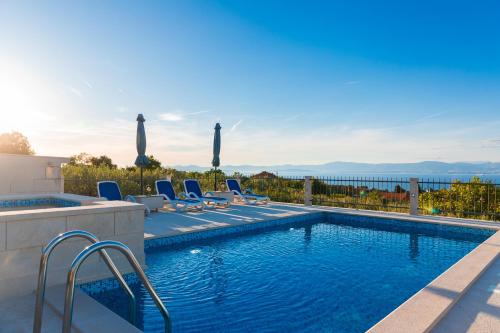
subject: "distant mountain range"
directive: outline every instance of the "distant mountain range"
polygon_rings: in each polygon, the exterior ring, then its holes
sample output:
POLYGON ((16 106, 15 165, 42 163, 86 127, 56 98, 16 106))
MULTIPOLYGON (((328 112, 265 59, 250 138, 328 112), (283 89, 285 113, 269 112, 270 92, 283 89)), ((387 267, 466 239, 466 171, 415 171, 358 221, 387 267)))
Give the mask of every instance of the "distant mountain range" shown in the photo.
MULTIPOLYGON (((378 164, 366 163, 344 162, 333 162, 324 164, 312 165, 293 165, 289 164, 269 166, 239 165, 229 165, 221 166, 221 170, 229 174, 236 172, 247 174, 254 174, 263 171, 267 171, 289 176, 298 175, 302 176, 309 175, 313 176, 326 175, 354 175, 358 174, 375 175, 379 174, 406 175, 500 175, 500 163, 490 162, 464 162, 448 163, 433 161, 425 161, 416 163, 382 163, 378 164)), ((210 169, 209 167, 202 167, 194 165, 187 165, 185 166, 174 166, 175 169, 187 171, 206 171, 210 169)))

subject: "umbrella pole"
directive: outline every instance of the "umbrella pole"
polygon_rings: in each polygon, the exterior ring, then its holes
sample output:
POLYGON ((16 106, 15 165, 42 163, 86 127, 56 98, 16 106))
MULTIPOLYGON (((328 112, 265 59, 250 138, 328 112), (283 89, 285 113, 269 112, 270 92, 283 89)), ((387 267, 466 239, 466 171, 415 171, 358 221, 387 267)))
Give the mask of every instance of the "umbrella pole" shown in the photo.
POLYGON ((214 167, 215 171, 215 175, 214 186, 214 190, 217 191, 217 167, 214 167))
POLYGON ((140 173, 141 187, 141 195, 144 195, 144 191, 143 176, 143 168, 141 165, 140 169, 140 173))

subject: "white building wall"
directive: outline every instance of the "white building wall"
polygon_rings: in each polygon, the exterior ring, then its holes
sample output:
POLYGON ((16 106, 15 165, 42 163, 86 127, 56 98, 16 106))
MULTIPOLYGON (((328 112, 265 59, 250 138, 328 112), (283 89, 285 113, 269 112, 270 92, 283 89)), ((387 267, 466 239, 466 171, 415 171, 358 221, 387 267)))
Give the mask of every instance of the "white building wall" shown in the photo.
POLYGON ((24 155, 4 154, 0 154, 0 195, 5 194, 42 193, 55 193, 64 192, 64 182, 60 164, 69 162, 68 158, 59 157, 39 156, 24 155))

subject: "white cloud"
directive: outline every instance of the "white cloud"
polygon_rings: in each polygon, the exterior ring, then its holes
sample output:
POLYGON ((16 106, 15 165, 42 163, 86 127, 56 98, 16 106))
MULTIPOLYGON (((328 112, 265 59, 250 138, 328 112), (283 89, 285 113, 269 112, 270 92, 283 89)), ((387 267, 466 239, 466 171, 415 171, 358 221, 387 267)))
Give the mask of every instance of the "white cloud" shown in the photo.
POLYGON ((88 81, 87 80, 83 80, 83 83, 90 89, 94 88, 93 87, 92 84, 88 81))
POLYGON ((482 148, 496 148, 496 149, 500 148, 500 139, 498 138, 491 138, 493 139, 488 139, 483 141, 482 144, 482 148))
POLYGON ((355 85, 360 83, 360 81, 352 80, 351 81, 347 81, 343 84, 348 85, 355 85))
POLYGON ((75 95, 81 98, 83 97, 83 96, 82 92, 78 89, 74 87, 69 87, 69 91, 75 95))
POLYGON ((282 120, 285 122, 290 122, 295 120, 304 115, 302 114, 304 113, 297 113, 299 114, 292 115, 282 120))
POLYGON ((208 110, 204 110, 200 111, 188 113, 186 115, 190 116, 192 115, 196 115, 208 113, 211 111, 208 110))
MULTIPOLYGON (((229 137, 223 141, 221 156, 224 164, 254 164, 258 165, 320 163, 339 160, 344 161, 369 162, 413 162, 427 160, 457 161, 462 160, 494 160, 490 149, 498 149, 498 138, 487 137, 482 140, 473 140, 471 136, 444 130, 440 133, 433 131, 422 132, 417 138, 408 135, 400 129, 388 129, 324 125, 312 130, 305 129, 298 134, 285 127, 267 126, 256 121, 241 127, 229 137), (489 149, 479 149, 483 144, 488 144, 489 149)), ((131 165, 135 157, 135 141, 136 121, 132 119, 112 119, 112 120, 88 123, 71 123, 62 128, 51 126, 27 133, 34 144, 38 154, 69 156, 83 151, 96 155, 106 154, 120 165, 131 165)), ((205 122, 164 122, 153 119, 146 123, 147 153, 152 154, 167 166, 195 164, 208 166, 211 160, 213 133, 212 127, 205 122)))
POLYGON ((237 128, 243 121, 241 118, 239 121, 234 124, 231 128, 229 132, 231 133, 235 131, 237 128))
POLYGON ((170 122, 176 122, 184 120, 184 116, 182 114, 174 113, 163 113, 159 115, 159 119, 170 122))
POLYGON ((186 117, 208 113, 211 111, 206 110, 191 112, 186 112, 179 110, 177 111, 176 111, 164 113, 159 114, 158 118, 161 120, 169 122, 179 122, 185 120, 186 117))
POLYGON ((129 109, 125 106, 117 106, 116 109, 118 112, 123 113, 127 111, 129 109))

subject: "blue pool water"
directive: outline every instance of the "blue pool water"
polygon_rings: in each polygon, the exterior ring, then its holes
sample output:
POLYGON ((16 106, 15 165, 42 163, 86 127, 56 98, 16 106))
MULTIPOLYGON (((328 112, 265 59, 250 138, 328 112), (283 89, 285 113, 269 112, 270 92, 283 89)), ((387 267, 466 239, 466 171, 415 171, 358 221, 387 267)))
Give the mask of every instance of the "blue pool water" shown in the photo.
MULTIPOLYGON (((492 231, 387 220, 324 214, 321 218, 212 238, 148 249, 146 259, 148 276, 165 303, 172 317, 174 332, 364 332, 491 235, 492 231)), ((135 285, 133 289, 139 297, 139 326, 147 332, 163 332, 163 320, 142 286, 135 285)), ((109 290, 90 294, 95 298, 123 316, 127 301, 121 290, 109 290)))
POLYGON ((64 199, 47 197, 47 198, 16 199, 0 200, 0 211, 6 211, 16 209, 16 210, 23 209, 34 209, 50 207, 72 207, 81 206, 80 202, 69 200, 64 199))

